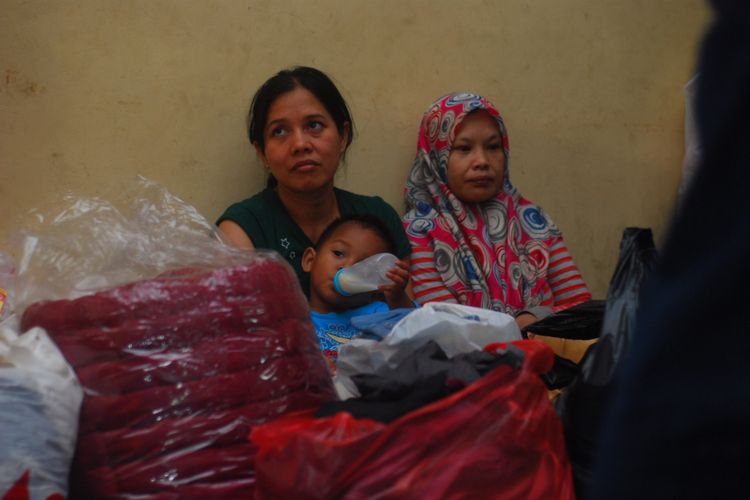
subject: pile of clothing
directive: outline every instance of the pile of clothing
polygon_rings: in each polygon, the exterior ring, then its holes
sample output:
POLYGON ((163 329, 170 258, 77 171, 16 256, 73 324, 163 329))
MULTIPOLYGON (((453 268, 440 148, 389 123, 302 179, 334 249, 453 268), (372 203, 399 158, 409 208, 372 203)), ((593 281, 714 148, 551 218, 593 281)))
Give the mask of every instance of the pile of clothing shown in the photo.
POLYGON ((363 394, 360 398, 325 405, 318 411, 290 414, 253 429, 251 439, 259 448, 256 465, 257 479, 256 498, 491 498, 514 499, 540 498, 575 499, 570 465, 567 458, 560 421, 547 399, 547 391, 539 376, 553 366, 553 352, 538 341, 520 340, 512 343, 487 346, 487 350, 448 358, 436 343, 428 343, 390 370, 356 379, 363 394), (413 390, 412 383, 419 379, 427 388, 413 390))

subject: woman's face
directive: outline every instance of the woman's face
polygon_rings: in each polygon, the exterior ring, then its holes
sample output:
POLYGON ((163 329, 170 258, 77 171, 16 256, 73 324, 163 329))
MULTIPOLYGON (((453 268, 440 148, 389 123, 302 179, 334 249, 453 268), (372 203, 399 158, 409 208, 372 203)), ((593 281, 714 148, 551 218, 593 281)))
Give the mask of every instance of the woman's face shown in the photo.
POLYGON ((448 159, 447 176, 448 185, 454 195, 466 203, 479 203, 493 198, 499 193, 503 186, 505 171, 505 156, 502 145, 502 139, 499 127, 495 119, 485 111, 479 110, 469 114, 459 126, 458 131, 452 144, 448 159))
POLYGON ((278 182, 279 188, 308 193, 332 186, 334 177, 342 155, 346 149, 349 130, 349 123, 345 125, 343 134, 339 134, 336 123, 320 101, 309 91, 302 87, 298 87, 293 90, 277 97, 270 107, 267 121, 264 131, 265 151, 257 151, 278 182))

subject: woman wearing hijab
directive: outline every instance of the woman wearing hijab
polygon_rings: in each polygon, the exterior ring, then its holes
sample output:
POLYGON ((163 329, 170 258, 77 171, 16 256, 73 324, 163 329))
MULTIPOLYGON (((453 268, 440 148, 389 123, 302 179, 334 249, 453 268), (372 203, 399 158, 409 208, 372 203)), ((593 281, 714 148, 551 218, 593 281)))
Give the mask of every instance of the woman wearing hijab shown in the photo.
POLYGON ((403 220, 412 248, 410 272, 417 302, 447 301, 514 314, 522 326, 553 312, 584 302, 591 297, 557 227, 539 206, 522 197, 510 181, 508 173, 510 156, 507 132, 498 110, 484 97, 467 93, 453 93, 436 100, 424 114, 419 132, 417 153, 406 183, 407 212, 403 220))

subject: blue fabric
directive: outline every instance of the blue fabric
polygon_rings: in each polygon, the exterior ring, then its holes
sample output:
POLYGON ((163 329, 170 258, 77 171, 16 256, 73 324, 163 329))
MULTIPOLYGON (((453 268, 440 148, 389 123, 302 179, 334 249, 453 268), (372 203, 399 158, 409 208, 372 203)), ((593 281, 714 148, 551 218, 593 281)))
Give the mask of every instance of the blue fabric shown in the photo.
POLYGON ((376 340, 380 340, 389 334, 395 325, 404 317, 415 310, 414 308, 399 308, 381 312, 354 317, 351 321, 352 325, 359 330, 363 331, 363 334, 371 334, 366 336, 376 340))
POLYGON ((384 302, 376 301, 361 307, 341 312, 321 313, 311 311, 311 317, 320 346, 321 350, 327 355, 333 357, 337 357, 338 347, 342 344, 347 343, 350 339, 359 334, 361 331, 352 324, 352 319, 360 316, 389 311, 389 306, 384 302))

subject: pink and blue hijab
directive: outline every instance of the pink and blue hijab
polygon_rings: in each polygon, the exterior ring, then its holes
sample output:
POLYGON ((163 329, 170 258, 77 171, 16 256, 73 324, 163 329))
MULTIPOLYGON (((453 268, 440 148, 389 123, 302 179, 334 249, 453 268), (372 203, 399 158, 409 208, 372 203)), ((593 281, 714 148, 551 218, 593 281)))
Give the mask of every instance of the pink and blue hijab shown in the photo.
MULTIPOLYGON (((469 93, 453 93, 438 99, 425 112, 420 126, 417 153, 407 180, 405 192, 407 212, 404 218, 405 228, 414 250, 428 248, 433 252, 434 265, 444 284, 459 303, 511 313, 538 305, 548 305, 551 301, 551 293, 547 278, 551 248, 561 237, 559 230, 540 207, 521 196, 511 182, 509 176, 510 152, 507 132, 502 118, 496 108, 484 97, 469 93), (447 182, 447 169, 451 146, 462 122, 468 114, 482 109, 495 119, 499 128, 506 160, 504 185, 499 194, 494 198, 478 204, 465 204, 451 192, 447 182)), ((418 271, 421 263, 412 256, 412 272, 418 271)))

